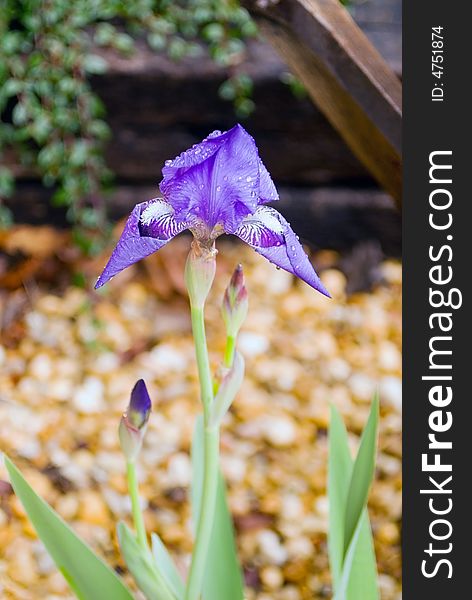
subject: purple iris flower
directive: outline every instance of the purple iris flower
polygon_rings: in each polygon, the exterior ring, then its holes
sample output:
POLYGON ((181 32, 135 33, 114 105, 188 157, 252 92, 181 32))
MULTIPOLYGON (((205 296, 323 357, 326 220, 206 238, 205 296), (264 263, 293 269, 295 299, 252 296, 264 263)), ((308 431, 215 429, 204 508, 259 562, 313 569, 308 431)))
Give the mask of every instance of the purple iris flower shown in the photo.
POLYGON ((179 233, 188 228, 201 244, 210 247, 216 238, 223 233, 236 235, 275 265, 295 275, 323 294, 329 296, 304 251, 297 237, 284 217, 266 203, 278 200, 278 193, 266 168, 260 159, 254 139, 239 124, 226 132, 215 131, 202 141, 172 160, 166 161, 162 171, 163 179, 159 187, 163 198, 156 198, 136 205, 128 219, 121 237, 95 287, 99 288, 125 268, 160 249, 179 233))

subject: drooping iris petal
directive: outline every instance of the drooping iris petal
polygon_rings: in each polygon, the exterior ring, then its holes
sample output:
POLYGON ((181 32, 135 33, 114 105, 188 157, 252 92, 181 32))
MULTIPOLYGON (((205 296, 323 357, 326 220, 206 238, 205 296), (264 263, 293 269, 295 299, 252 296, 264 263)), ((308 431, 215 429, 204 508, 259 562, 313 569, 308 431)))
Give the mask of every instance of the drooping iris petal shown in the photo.
MULTIPOLYGON (((258 205, 260 194, 260 161, 254 140, 241 126, 237 125, 226 133, 207 139, 178 157, 172 163, 163 169, 164 179, 159 187, 165 198, 174 208, 176 221, 200 218, 210 231, 218 224, 222 225, 225 231, 232 232, 238 227, 244 217, 254 211, 258 205)), ((264 195, 273 196, 274 192, 270 185, 270 177, 264 172, 264 195)))
POLYGON ((189 225, 184 222, 176 224, 173 214, 173 208, 166 202, 159 198, 136 205, 128 219, 121 236, 104 270, 100 276, 95 286, 95 290, 102 286, 114 276, 129 266, 148 256, 164 246, 176 235, 185 229, 189 225))
POLYGON ((286 219, 277 211, 270 207, 260 206, 254 214, 245 218, 234 234, 240 238, 260 254, 277 266, 295 275, 326 296, 331 297, 321 282, 299 241, 286 219))
POLYGON ((275 186, 266 168, 261 159, 259 159, 259 204, 263 204, 267 202, 275 201, 279 199, 279 196, 275 186))

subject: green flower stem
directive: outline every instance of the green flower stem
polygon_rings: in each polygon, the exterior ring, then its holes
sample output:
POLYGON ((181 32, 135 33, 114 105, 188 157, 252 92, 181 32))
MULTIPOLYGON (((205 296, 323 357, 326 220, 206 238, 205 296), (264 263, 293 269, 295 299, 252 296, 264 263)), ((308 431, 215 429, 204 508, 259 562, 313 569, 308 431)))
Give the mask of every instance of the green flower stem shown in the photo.
POLYGON ((213 385, 207 348, 204 319, 204 309, 191 307, 191 313, 192 331, 193 333, 197 364, 200 383, 200 391, 201 399, 204 411, 205 423, 206 423, 213 399, 213 385))
POLYGON ((128 487, 132 505, 132 510, 134 525, 136 532, 138 542, 144 549, 148 548, 147 538, 146 533, 143 516, 140 505, 137 479, 136 474, 136 470, 134 461, 127 461, 127 473, 128 487))
POLYGON ((185 597, 186 600, 198 600, 201 595, 209 546, 213 528, 213 522, 216 504, 216 499, 219 471, 219 428, 204 428, 204 472, 201 504, 192 559, 185 597))
POLYGON ((209 427, 210 410, 213 399, 213 386, 206 341, 203 308, 191 308, 192 325, 200 383, 201 398, 204 412, 204 469, 202 495, 200 512, 197 526, 195 542, 185 598, 187 600, 198 600, 201 596, 207 556, 212 532, 219 473, 219 429, 214 427, 209 427))
POLYGON ((224 366, 230 369, 233 363, 236 341, 236 337, 228 335, 226 339, 226 344, 224 358, 224 366))

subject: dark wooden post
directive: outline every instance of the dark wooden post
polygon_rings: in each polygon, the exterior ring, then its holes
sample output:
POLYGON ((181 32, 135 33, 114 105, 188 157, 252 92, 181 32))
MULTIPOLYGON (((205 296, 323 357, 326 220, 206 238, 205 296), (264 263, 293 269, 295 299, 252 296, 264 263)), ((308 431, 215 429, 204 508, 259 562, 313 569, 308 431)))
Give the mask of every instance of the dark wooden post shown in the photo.
POLYGON ((396 76, 356 24, 339 0, 242 0, 257 22, 262 32, 279 52, 284 60, 305 86, 311 98, 342 136, 351 149, 379 183, 393 196, 401 207, 401 84, 396 76))

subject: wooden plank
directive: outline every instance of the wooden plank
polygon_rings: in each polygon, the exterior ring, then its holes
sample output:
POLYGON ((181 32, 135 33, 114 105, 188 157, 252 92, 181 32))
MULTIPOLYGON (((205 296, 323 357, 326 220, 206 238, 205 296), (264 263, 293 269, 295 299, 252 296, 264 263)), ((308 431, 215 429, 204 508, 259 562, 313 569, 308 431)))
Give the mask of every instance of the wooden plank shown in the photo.
POLYGON ((400 207, 401 203, 401 84, 391 69, 355 23, 347 11, 338 0, 281 0, 275 3, 268 0, 243 0, 245 4, 258 23, 263 33, 278 51, 289 66, 304 84, 313 100, 341 135, 352 150, 374 177, 395 199, 400 207))

